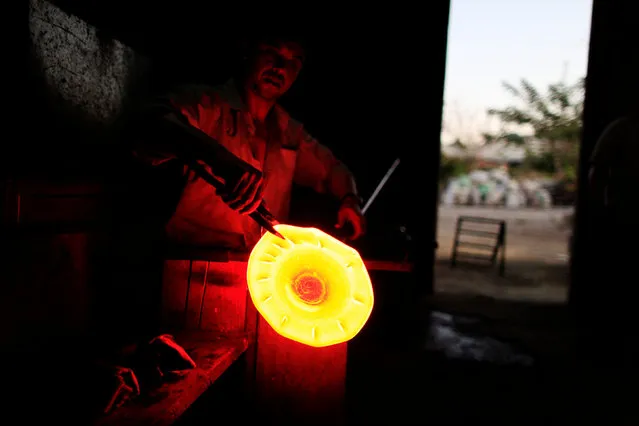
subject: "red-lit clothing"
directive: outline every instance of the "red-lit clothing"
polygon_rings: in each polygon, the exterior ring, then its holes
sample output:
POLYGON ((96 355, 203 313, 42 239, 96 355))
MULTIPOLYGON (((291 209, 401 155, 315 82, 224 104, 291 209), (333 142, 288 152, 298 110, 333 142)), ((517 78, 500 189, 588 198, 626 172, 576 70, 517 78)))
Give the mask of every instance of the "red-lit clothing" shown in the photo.
MULTIPOLYGON (((308 186, 321 193, 330 193, 339 198, 356 191, 354 179, 348 169, 331 152, 306 132, 302 124, 294 120, 277 104, 263 123, 265 130, 257 129, 256 124, 239 96, 235 83, 231 80, 222 86, 213 88, 193 87, 183 89, 169 96, 174 109, 186 117, 191 125, 199 129, 223 145, 236 156, 262 171, 265 181, 264 201, 269 209, 280 222, 287 221, 292 183, 308 186)), ((176 210, 166 227, 168 238, 174 242, 192 245, 202 245, 235 248, 250 247, 256 243, 261 234, 261 228, 248 216, 243 216, 227 206, 216 193, 215 189, 192 172, 185 169, 189 177, 176 210)), ((146 152, 137 152, 138 156, 145 158, 153 164, 160 164, 173 158, 169 156, 146 152)))

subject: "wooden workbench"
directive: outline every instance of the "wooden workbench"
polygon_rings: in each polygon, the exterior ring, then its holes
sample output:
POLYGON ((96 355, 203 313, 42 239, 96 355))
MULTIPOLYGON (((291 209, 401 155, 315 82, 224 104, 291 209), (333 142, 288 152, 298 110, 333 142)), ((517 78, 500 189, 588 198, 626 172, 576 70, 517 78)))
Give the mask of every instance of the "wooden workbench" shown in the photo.
POLYGON ((242 336, 230 337, 225 337, 205 332, 186 332, 175 336, 176 341, 180 343, 194 360, 198 366, 194 369, 185 371, 183 376, 174 382, 166 382, 159 387, 143 393, 132 401, 98 420, 95 426, 137 426, 141 425, 156 426, 164 426, 172 424, 229 368, 248 347, 248 339, 242 336))

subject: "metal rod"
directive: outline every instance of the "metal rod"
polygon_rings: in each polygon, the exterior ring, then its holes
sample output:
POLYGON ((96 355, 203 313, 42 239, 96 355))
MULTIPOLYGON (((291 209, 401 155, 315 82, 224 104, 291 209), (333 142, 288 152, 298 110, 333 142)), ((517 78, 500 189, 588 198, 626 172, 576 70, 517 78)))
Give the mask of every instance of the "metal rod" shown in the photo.
POLYGON ((388 180, 400 163, 400 158, 397 158, 393 163, 390 168, 380 182, 371 196, 366 203, 362 209, 362 214, 364 215, 371 205, 374 200, 375 200, 377 196, 388 180))

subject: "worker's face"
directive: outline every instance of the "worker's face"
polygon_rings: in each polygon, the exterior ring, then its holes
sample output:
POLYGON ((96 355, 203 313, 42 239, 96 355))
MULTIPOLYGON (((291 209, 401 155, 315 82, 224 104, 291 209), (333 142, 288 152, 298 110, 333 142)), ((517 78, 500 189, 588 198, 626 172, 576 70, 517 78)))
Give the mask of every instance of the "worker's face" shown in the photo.
POLYGON ((270 44, 260 43, 255 54, 248 73, 248 79, 255 93, 262 98, 270 100, 274 100, 286 93, 296 79, 302 67, 304 52, 300 45, 293 43, 284 43, 270 44))

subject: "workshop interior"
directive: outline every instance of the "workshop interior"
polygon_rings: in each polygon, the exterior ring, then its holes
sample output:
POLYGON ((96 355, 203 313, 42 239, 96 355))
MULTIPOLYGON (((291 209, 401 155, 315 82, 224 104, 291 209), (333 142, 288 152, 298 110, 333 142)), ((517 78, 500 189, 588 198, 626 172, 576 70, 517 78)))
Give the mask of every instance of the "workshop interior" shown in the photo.
POLYGON ((597 419, 608 424, 631 424, 632 375, 637 367, 636 353, 620 342, 634 334, 633 320, 619 314, 637 279, 620 272, 605 276, 602 271, 633 263, 631 252, 611 266, 600 260, 608 239, 590 201, 587 186, 589 157, 607 124, 637 108, 637 25, 631 25, 629 2, 594 0, 568 302, 546 320, 561 335, 533 335, 540 347, 530 348, 517 340, 529 330, 519 314, 506 336, 469 334, 468 340, 506 341, 521 362, 503 363, 429 343, 452 328, 461 330, 474 320, 472 309, 461 314, 442 306, 433 293, 439 195, 440 141, 450 0, 433 0, 424 11, 418 6, 369 5, 352 14, 323 5, 299 5, 287 13, 259 13, 248 5, 228 11, 217 2, 155 2, 28 0, 18 38, 28 53, 23 75, 27 82, 28 120, 19 137, 5 137, 1 175, 0 221, 0 302, 3 370, 9 374, 6 424, 25 424, 32 419, 50 423, 110 425, 277 424, 476 424, 481 421, 527 423, 560 419, 567 422, 597 419), (289 221, 278 225, 265 207, 250 215, 266 230, 252 252, 166 243, 159 232, 178 202, 184 183, 174 165, 146 169, 132 161, 120 139, 123 120, 144 102, 178 84, 215 85, 224 84, 237 66, 242 40, 268 34, 303 33, 307 57, 298 80, 280 103, 351 169, 357 180, 367 224, 367 234, 353 242, 345 241, 334 228, 339 203, 327 195, 294 185, 289 221), (603 290, 615 286, 614 296, 603 290))

